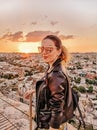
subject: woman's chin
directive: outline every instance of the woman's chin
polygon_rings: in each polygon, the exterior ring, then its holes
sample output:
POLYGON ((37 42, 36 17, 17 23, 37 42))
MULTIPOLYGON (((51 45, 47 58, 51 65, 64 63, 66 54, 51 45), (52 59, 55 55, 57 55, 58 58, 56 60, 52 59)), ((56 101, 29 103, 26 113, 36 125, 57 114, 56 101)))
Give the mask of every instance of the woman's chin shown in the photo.
POLYGON ((48 63, 50 62, 46 59, 43 60, 47 63, 48 63))

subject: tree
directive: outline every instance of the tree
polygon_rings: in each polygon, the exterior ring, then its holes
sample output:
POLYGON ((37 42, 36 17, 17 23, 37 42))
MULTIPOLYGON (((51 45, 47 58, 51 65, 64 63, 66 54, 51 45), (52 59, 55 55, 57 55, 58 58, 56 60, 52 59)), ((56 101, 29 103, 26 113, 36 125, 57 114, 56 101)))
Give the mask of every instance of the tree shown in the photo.
POLYGON ((87 91, 88 93, 92 93, 93 91, 93 86, 89 86, 88 90, 87 91))
POLYGON ((78 83, 79 84, 81 80, 81 78, 79 76, 78 78, 74 77, 75 81, 75 83, 78 83))
POLYGON ((79 86, 78 89, 81 93, 86 93, 86 91, 85 87, 81 86, 79 86))

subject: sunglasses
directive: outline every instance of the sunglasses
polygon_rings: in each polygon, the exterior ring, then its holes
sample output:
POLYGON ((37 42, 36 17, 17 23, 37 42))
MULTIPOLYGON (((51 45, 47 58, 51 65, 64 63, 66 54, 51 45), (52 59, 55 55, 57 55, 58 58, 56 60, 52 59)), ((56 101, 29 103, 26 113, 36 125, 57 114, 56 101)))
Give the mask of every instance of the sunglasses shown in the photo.
POLYGON ((50 53, 54 50, 54 47, 46 47, 40 46, 42 47, 38 47, 38 49, 39 53, 43 53, 45 50, 45 53, 49 54, 50 53))

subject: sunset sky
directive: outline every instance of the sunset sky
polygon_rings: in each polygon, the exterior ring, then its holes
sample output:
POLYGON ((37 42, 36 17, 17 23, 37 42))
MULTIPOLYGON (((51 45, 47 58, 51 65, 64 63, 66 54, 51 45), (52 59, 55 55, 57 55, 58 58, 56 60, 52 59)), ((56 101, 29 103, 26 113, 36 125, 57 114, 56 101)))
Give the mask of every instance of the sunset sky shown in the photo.
POLYGON ((61 39, 63 43, 68 49, 71 52, 97 52, 97 0, 0 0, 0 52, 37 52, 37 46, 39 46, 41 42, 42 38, 49 34, 53 34, 59 36, 61 39))

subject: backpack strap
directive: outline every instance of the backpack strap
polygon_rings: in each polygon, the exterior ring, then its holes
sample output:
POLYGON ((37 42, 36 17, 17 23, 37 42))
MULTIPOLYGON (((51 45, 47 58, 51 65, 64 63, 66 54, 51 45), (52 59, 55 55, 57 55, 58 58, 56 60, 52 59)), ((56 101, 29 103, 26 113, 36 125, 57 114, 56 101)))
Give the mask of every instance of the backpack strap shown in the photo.
MULTIPOLYGON (((81 110, 80 109, 78 102, 76 105, 77 105, 77 108, 79 112, 81 119, 80 121, 80 119, 77 120, 79 120, 79 124, 78 129, 79 130, 81 126, 81 121, 82 119, 82 121, 84 129, 85 130, 86 125, 85 124, 82 114, 81 110)), ((69 78, 67 74, 65 73, 66 78, 67 78, 68 85, 70 88, 69 78)), ((72 89, 71 88, 71 90, 72 90, 72 89)))

